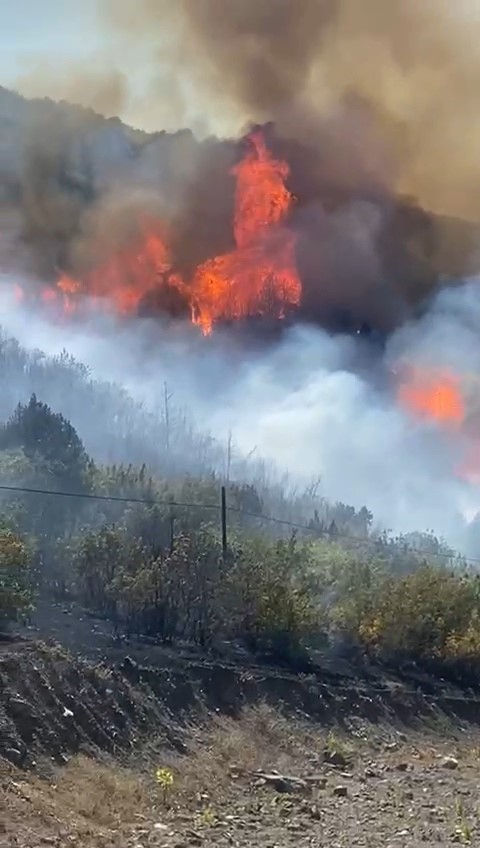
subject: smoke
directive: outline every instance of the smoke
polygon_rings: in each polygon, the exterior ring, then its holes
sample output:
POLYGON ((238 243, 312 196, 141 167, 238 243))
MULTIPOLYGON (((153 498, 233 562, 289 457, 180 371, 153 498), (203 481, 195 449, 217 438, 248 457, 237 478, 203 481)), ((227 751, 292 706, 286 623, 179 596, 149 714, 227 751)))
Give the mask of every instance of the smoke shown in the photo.
POLYGON ((480 202, 475 188, 479 175, 478 151, 480 128, 476 107, 480 62, 477 47, 480 34, 479 0, 464 0, 453 5, 447 0, 406 0, 400 4, 371 0, 201 0, 102 0, 99 5, 100 18, 96 30, 101 47, 86 56, 80 67, 77 59, 64 63, 60 74, 53 58, 46 64, 34 59, 16 84, 25 94, 79 102, 109 115, 120 114, 127 122, 151 131, 188 126, 201 134, 238 135, 250 121, 274 121, 283 137, 300 140, 317 154, 312 180, 327 179, 347 187, 380 185, 416 197, 423 207, 444 213, 478 220, 480 202))
POLYGON ((124 110, 128 96, 128 82, 123 72, 107 66, 98 70, 86 68, 83 63, 77 66, 73 62, 69 63, 66 74, 59 74, 58 65, 53 59, 49 62, 37 59, 29 61, 28 68, 16 81, 16 86, 26 97, 33 98, 45 97, 46 93, 55 101, 67 101, 74 104, 79 104, 108 118, 118 116, 124 110))
MULTIPOLYGON (((421 208, 478 219, 478 131, 474 108, 480 65, 477 49, 480 19, 471 3, 438 2, 386 4, 377 0, 244 0, 105 0, 100 4, 103 45, 91 72, 71 62, 61 75, 52 73, 52 66, 35 66, 18 82, 23 91, 71 98, 111 115, 117 111, 146 127, 197 125, 201 115, 205 130, 236 135, 253 121, 273 122, 268 131, 270 149, 290 164, 289 188, 297 198, 297 210, 290 223, 299 231, 298 258, 304 293, 303 314, 333 328, 368 323, 388 333, 432 293, 442 275, 462 275, 476 271, 478 232, 471 237, 453 224, 420 212, 421 208)), ((233 187, 230 170, 238 155, 238 144, 211 138, 199 143, 190 132, 169 137, 161 133, 147 137, 113 121, 102 127, 93 114, 69 111, 63 114, 51 104, 43 119, 38 108, 25 130, 20 180, 22 223, 20 238, 32 248, 31 266, 41 278, 54 277, 59 267, 74 275, 84 272, 108 248, 123 244, 141 217, 155 210, 169 228, 173 266, 188 279, 201 261, 230 249, 233 187)))
MULTIPOLYGON (((22 90, 72 99, 111 115, 119 111, 136 125, 151 128, 188 126, 206 137, 200 142, 191 131, 146 135, 115 121, 53 103, 18 104, 18 144, 0 148, 1 179, 19 246, 28 246, 28 269, 42 282, 52 280, 59 269, 83 272, 129 240, 147 217, 167 227, 174 265, 187 279, 198 264, 231 248, 234 181, 229 170, 239 157, 238 134, 253 121, 271 122, 265 130, 270 150, 291 166, 288 186, 298 200, 287 225, 297 232, 297 260, 303 288, 302 325, 285 332, 280 340, 260 351, 221 332, 202 345, 190 330, 140 320, 124 325, 93 317, 81 324, 55 328, 25 307, 7 307, 3 321, 23 342, 55 352, 65 347, 82 358, 101 379, 114 379, 154 414, 161 406, 164 381, 204 430, 226 442, 230 433, 240 457, 254 452, 290 472, 294 486, 320 477, 324 497, 371 508, 383 524, 396 530, 432 528, 462 546, 466 518, 479 508, 477 491, 456 473, 467 448, 476 446, 472 434, 452 434, 434 422, 416 421, 397 403, 392 372, 401 361, 447 368, 463 377, 479 365, 477 282, 439 292, 443 278, 472 273, 478 260, 478 229, 424 210, 479 220, 480 125, 475 111, 480 65, 478 50, 480 19, 473 4, 407 0, 400 5, 373 0, 142 0, 105 0, 102 7, 106 46, 96 73, 69 66, 59 80, 48 67, 37 68, 21 80, 22 90), (364 346, 357 337, 330 334, 305 322, 350 332, 366 322, 389 336, 385 349, 364 346), (234 136, 233 141, 207 137, 212 132, 234 136)), ((44 383, 28 387, 69 415, 83 437, 102 456, 117 449, 104 422, 106 406, 96 419, 63 388, 55 391, 44 383)), ((146 459, 156 455, 155 435, 142 432, 146 459)), ((185 451, 185 467, 196 467, 197 459, 185 451)))
MULTIPOLYGON (((8 237, 17 255, 17 267, 37 280, 54 281, 61 270, 80 274, 135 237, 146 221, 167 222, 176 218, 180 237, 187 193, 191 198, 204 162, 205 172, 210 172, 205 152, 189 130, 170 135, 162 133, 149 137, 124 125, 117 119, 106 121, 94 112, 51 100, 27 100, 0 88, 0 125, 5 131, 0 149, 0 202, 2 210, 2 238, 8 237)), ((221 152, 216 157, 217 174, 222 167, 224 179, 232 159, 225 165, 225 157, 221 152)), ((225 213, 221 225, 225 229, 225 213)), ((6 259, 2 250, 1 262, 6 259)))
POLYGON ((285 135, 307 142, 318 150, 319 166, 354 183, 362 172, 377 181, 388 180, 397 191, 416 196, 425 207, 448 214, 477 218, 480 211, 476 184, 479 174, 478 151, 480 127, 476 107, 480 62, 477 46, 480 33, 480 12, 475 2, 451 3, 444 0, 407 1, 397 4, 374 0, 359 3, 352 0, 188 0, 107 0, 103 7, 108 38, 131 47, 141 42, 140 62, 145 82, 144 100, 155 115, 160 103, 167 109, 181 103, 176 119, 192 123, 202 107, 211 130, 236 134, 247 122, 273 120, 285 135), (156 88, 163 75, 167 80, 174 70, 178 80, 170 98, 165 98, 165 87, 156 88))
MULTIPOLYGON (((198 467, 199 455, 212 438, 225 447, 229 439, 241 478, 256 481, 257 465, 243 461, 252 453, 280 473, 288 472, 290 489, 299 490, 320 479, 320 494, 329 500, 370 508, 381 525, 396 531, 433 530, 464 551, 467 547, 467 522, 480 508, 478 489, 456 473, 467 447, 477 443, 447 430, 434 421, 417 420, 398 404, 391 371, 402 361, 448 368, 465 378, 480 365, 480 315, 475 280, 456 290, 439 294, 429 314, 393 334, 385 350, 370 347, 356 337, 332 336, 317 328, 293 327, 278 344, 257 351, 234 344, 230 335, 219 333, 207 343, 199 344, 188 328, 176 327, 173 333, 150 321, 126 323, 93 316, 87 324, 51 326, 38 315, 10 305, 0 320, 22 343, 57 355, 65 348, 88 365, 92 379, 114 381, 142 407, 141 415, 128 405, 128 443, 111 434, 111 420, 118 416, 118 408, 105 409, 90 388, 88 410, 76 386, 45 379, 45 368, 29 378, 28 390, 18 385, 12 395, 33 391, 69 416, 95 457, 130 462, 135 439, 143 446, 140 458, 162 467, 158 423, 145 430, 144 414, 158 416, 163 411, 165 382, 176 409, 183 409, 182 425, 189 434, 192 421, 199 441, 178 444, 185 472, 198 467)), ((211 460, 212 466, 224 473, 225 468, 211 460)), ((108 390, 100 389, 108 406, 108 390)))

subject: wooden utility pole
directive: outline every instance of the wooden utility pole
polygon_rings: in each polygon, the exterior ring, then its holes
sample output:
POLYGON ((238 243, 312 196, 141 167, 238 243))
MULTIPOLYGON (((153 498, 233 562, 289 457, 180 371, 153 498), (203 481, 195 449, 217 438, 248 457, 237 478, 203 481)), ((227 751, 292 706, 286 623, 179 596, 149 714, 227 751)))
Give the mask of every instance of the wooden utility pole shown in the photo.
POLYGON ((169 503, 169 514, 170 536, 170 555, 172 555, 175 547, 175 520, 173 503, 169 503))
POLYGON ((232 454, 232 433, 230 429, 229 433, 227 445, 227 458, 226 477, 226 481, 228 485, 230 478, 230 474, 232 454))
POLYGON ((227 521, 226 498, 226 490, 225 486, 221 486, 221 517, 222 539, 222 551, 224 560, 226 559, 227 551, 227 521))
POLYGON ((165 440, 166 450, 168 454, 170 450, 170 426, 169 405, 172 395, 168 393, 168 387, 167 382, 164 382, 164 406, 165 428, 165 440))

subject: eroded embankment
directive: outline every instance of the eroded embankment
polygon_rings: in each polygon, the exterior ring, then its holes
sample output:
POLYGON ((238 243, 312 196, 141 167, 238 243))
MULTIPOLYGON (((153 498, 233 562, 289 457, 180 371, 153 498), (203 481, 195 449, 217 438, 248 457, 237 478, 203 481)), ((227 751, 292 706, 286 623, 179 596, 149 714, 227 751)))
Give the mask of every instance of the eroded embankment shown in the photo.
POLYGON ((243 707, 264 701, 289 714, 310 718, 325 725, 345 724, 351 727, 357 722, 392 722, 406 726, 434 723, 439 716, 448 716, 458 721, 478 722, 480 717, 479 700, 460 691, 427 685, 423 687, 385 675, 354 677, 320 669, 314 674, 301 676, 259 666, 247 666, 198 658, 166 657, 163 665, 143 665, 125 656, 121 662, 96 665, 67 654, 62 648, 41 643, 20 641, 3 648, 0 653, 0 756, 27 767, 37 758, 48 757, 60 762, 74 751, 124 753, 153 734, 170 746, 182 749, 182 727, 187 721, 198 720, 212 712, 237 715, 243 707))

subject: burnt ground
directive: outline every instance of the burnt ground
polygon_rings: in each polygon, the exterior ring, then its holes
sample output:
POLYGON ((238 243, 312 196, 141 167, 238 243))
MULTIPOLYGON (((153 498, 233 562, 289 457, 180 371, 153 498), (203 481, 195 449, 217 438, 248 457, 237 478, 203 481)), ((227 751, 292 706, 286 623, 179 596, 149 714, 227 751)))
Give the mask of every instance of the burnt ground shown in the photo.
POLYGON ((480 700, 477 693, 420 674, 399 676, 383 669, 354 666, 332 656, 322 658, 314 672, 301 675, 255 663, 226 646, 222 656, 205 656, 185 646, 173 650, 138 642, 115 644, 108 626, 75 608, 45 605, 40 607, 31 629, 0 647, 0 844, 27 848, 39 845, 117 846, 256 845, 283 848, 288 845, 337 846, 412 846, 460 843, 480 845, 480 805, 477 799, 480 767, 480 700), (159 766, 168 768, 174 782, 164 796, 153 775, 159 766), (282 781, 272 775, 276 770, 288 779, 282 781))

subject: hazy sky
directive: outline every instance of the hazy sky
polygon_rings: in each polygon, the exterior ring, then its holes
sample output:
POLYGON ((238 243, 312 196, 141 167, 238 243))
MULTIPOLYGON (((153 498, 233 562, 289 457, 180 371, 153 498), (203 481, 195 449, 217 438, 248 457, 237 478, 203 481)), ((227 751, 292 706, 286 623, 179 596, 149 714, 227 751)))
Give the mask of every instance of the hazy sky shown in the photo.
MULTIPOLYGON (((217 90, 213 101, 203 89, 193 66, 189 67, 188 56, 182 65, 169 63, 168 56, 159 50, 160 34, 149 44, 148 29, 136 37, 124 26, 122 33, 106 23, 105 6, 111 11, 117 0, 0 0, 0 85, 15 89, 28 96, 48 96, 82 103, 108 116, 118 115, 131 124, 148 130, 173 129, 187 125, 202 135, 206 130, 228 134, 239 130, 252 115, 239 114, 227 100, 219 102, 217 90)), ((471 50, 478 57, 478 34, 480 30, 480 0, 438 0, 439 7, 451 9, 452 16, 466 21, 463 36, 469 35, 474 44, 464 51, 468 57, 471 50)), ((405 99, 405 91, 416 102, 421 97, 424 87, 407 88, 400 67, 392 70, 395 95, 405 99)), ((388 92, 392 80, 384 75, 381 82, 373 79, 375 93, 388 92)), ((164 25, 159 31, 168 44, 171 35, 164 25)), ((128 0, 131 10, 141 6, 140 0, 128 0)), ((415 109, 409 107, 408 120, 416 120, 415 109)), ((359 7, 368 6, 368 0, 357 0, 359 7)), ((473 137, 472 131, 467 133, 460 129, 463 138, 473 137)), ((395 5, 395 0, 385 0, 386 7, 395 5)), ((353 42, 361 55, 362 43, 353 42)), ((471 145, 475 151, 479 148, 475 138, 471 145)), ((343 70, 350 74, 348 60, 343 70)), ((471 118, 479 123, 476 111, 471 118)), ((173 9, 178 0, 170 0, 173 9)), ((423 0, 418 0, 418 8, 422 8, 423 0)), ((420 102, 419 109, 425 111, 424 104, 420 102)))
MULTIPOLYGON (((176 98, 165 98, 165 109, 161 96, 152 99, 152 84, 146 49, 143 41, 116 42, 106 24, 104 0, 0 0, 0 85, 18 91, 28 97, 49 97, 80 103, 108 116, 117 115, 134 126, 149 130, 174 129, 187 125, 197 130, 202 123, 195 110, 184 107, 184 100, 191 101, 189 81, 174 79, 171 68, 165 68, 166 90, 176 90, 176 98), (172 102, 183 105, 172 112, 172 102)), ((155 74, 162 70, 157 57, 154 67, 155 74)), ((162 81, 158 77, 157 91, 161 91, 162 81)))
POLYGON ((80 58, 99 46, 99 38, 98 29, 95 25, 97 0, 0 0, 0 83, 8 87, 14 85, 16 79, 24 73, 27 65, 39 58, 65 57, 74 56, 80 58))

